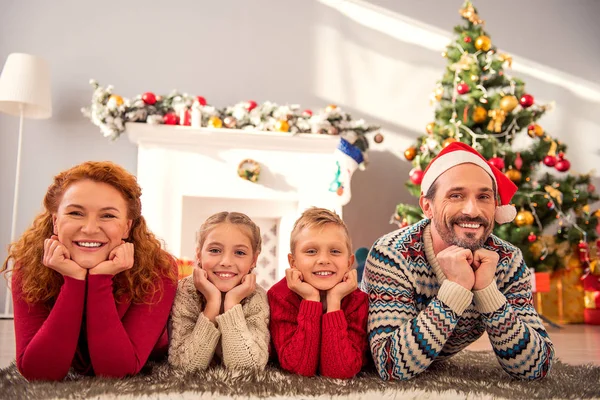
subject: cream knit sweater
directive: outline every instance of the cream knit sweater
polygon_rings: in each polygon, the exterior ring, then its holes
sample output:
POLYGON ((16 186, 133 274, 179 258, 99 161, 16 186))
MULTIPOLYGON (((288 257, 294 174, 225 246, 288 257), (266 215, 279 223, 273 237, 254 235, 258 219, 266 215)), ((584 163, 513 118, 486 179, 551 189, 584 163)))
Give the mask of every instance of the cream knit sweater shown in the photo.
POLYGON ((269 353, 269 307, 265 290, 257 285, 255 292, 233 308, 216 317, 217 327, 202 313, 206 303, 204 296, 196 290, 193 281, 193 276, 188 276, 179 282, 177 292, 171 314, 171 335, 169 349, 169 364, 187 371, 203 370, 207 368, 213 359, 219 340, 222 346, 222 359, 225 367, 235 369, 263 369, 268 361, 269 353))

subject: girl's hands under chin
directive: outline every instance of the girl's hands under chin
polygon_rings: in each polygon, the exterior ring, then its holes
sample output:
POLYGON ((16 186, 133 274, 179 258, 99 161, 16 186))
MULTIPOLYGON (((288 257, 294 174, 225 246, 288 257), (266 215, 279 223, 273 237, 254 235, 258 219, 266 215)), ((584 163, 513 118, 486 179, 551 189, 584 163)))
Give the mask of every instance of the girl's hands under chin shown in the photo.
POLYGON ((256 274, 250 273, 243 277, 240 284, 229 291, 225 296, 224 308, 224 312, 225 312, 232 308, 254 292, 256 288, 256 274))

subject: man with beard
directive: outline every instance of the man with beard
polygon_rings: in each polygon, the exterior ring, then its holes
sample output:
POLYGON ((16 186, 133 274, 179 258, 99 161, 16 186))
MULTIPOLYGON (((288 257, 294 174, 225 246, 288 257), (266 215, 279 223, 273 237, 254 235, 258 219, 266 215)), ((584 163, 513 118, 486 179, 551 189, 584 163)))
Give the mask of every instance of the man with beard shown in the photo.
POLYGON ((375 365, 382 379, 409 379, 424 371, 435 361, 443 360, 457 353, 479 338, 486 331, 501 367, 514 378, 531 380, 543 378, 550 370, 554 354, 554 348, 533 305, 529 269, 525 266, 520 249, 492 235, 494 222, 505 223, 514 220, 517 211, 509 203, 517 188, 503 173, 489 163, 473 148, 463 143, 454 142, 442 150, 430 163, 424 173, 421 189, 420 205, 427 219, 385 235, 375 242, 366 261, 363 283, 364 290, 369 294, 368 334, 375 365))

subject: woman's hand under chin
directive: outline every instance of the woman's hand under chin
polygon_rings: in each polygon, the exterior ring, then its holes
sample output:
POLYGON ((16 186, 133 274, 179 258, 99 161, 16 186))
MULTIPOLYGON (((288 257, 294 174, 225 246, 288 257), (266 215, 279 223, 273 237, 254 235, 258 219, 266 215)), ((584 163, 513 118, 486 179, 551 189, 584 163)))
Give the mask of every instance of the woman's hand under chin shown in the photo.
POLYGON ((71 260, 71 256, 68 250, 58 239, 57 235, 52 235, 50 239, 45 239, 44 244, 44 252, 42 261, 43 265, 56 271, 64 276, 68 276, 75 279, 81 280, 85 280, 87 274, 87 270, 79 266, 75 261, 71 260))
POLYGON ((90 275, 98 275, 102 274, 111 275, 115 275, 124 271, 131 269, 134 263, 134 245, 123 241, 120 245, 116 247, 110 252, 107 260, 88 270, 90 275))
POLYGON ((225 295, 224 306, 224 312, 225 312, 232 308, 254 292, 256 288, 256 274, 250 273, 243 277, 240 284, 232 289, 225 295))

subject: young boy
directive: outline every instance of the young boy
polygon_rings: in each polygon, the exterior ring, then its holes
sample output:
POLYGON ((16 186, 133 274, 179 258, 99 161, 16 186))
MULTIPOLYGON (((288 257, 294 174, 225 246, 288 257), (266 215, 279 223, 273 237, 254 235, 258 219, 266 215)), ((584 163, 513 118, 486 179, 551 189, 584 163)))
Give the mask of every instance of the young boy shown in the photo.
POLYGON ((267 293, 271 312, 270 330, 276 354, 282 368, 291 372, 305 376, 315 376, 318 368, 320 375, 333 378, 348 379, 356 375, 365 363, 368 349, 366 328, 368 312, 368 295, 357 288, 357 272, 352 268, 354 261, 349 234, 344 223, 337 214, 325 209, 313 207, 305 211, 295 224, 291 234, 291 252, 288 256, 290 268, 286 270, 286 277, 273 286, 267 293))

